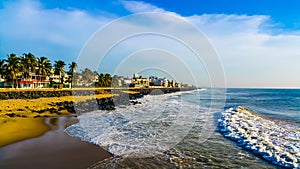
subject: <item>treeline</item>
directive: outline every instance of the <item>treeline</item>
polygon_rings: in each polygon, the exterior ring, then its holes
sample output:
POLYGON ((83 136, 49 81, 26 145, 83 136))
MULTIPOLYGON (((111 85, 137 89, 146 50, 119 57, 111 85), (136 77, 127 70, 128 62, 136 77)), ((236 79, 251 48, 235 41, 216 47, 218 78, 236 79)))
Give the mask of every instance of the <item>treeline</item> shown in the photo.
MULTIPOLYGON (((84 86, 86 87, 91 86, 95 86, 102 87, 111 86, 113 81, 113 77, 109 74, 98 73, 87 68, 78 72, 76 71, 77 65, 74 61, 68 64, 61 60, 55 60, 53 65, 48 58, 43 56, 41 57, 37 57, 31 53, 25 53, 19 57, 15 54, 9 54, 6 59, 0 59, 0 77, 1 78, 12 82, 15 87, 19 77, 26 79, 30 78, 30 74, 34 73, 39 76, 45 76, 58 75, 60 78, 60 84, 66 83, 73 83, 73 86, 84 86), (67 74, 67 79, 64 78, 67 74), (68 66, 66 71, 66 66, 68 66)), ((118 76, 114 76, 115 78, 118 76)))
POLYGON ((120 77, 116 76, 118 75, 111 76, 111 74, 107 73, 98 73, 97 71, 93 71, 88 68, 83 69, 85 70, 81 70, 81 72, 77 72, 73 73, 73 76, 72 83, 74 87, 94 87, 92 86, 99 87, 109 87, 113 86, 114 87, 118 87, 120 77))

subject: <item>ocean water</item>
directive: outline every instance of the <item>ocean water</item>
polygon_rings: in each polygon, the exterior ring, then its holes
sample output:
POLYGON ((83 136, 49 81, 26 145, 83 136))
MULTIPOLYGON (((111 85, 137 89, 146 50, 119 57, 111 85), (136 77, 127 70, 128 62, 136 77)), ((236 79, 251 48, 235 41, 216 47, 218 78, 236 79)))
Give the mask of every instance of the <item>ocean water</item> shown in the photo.
POLYGON ((299 134, 300 114, 300 90, 284 89, 204 89, 199 90, 161 95, 149 95, 137 100, 142 104, 122 106, 113 111, 96 111, 83 114, 79 116, 79 123, 72 125, 65 130, 69 135, 78 137, 85 141, 104 147, 113 157, 95 164, 90 168, 278 168, 282 167, 293 168, 299 168, 299 145, 300 139, 299 134))

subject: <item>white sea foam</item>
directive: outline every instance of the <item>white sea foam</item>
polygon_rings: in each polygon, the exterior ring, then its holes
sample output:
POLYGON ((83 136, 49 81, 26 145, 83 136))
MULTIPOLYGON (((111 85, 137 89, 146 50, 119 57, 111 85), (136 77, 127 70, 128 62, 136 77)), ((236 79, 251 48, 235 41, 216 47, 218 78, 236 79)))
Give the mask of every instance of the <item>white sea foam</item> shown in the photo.
POLYGON ((268 119, 252 112, 248 109, 240 106, 236 107, 226 108, 222 114, 221 119, 219 119, 219 124, 220 130, 224 135, 226 137, 237 142, 241 146, 261 156, 267 160, 273 163, 283 167, 292 168, 300 168, 300 131, 298 126, 268 119))
POLYGON ((78 137, 85 141, 98 145, 106 147, 109 152, 115 155, 124 155, 133 154, 138 156, 145 155, 147 156, 167 150, 171 148, 181 141, 188 133, 193 126, 196 119, 201 117, 203 120, 207 113, 202 113, 208 110, 202 108, 197 104, 185 102, 179 97, 180 95, 198 91, 186 91, 155 96, 153 95, 147 95, 142 98, 137 99, 141 104, 120 107, 113 111, 97 111, 83 114, 78 117, 80 122, 67 128, 66 131, 69 135, 78 137))

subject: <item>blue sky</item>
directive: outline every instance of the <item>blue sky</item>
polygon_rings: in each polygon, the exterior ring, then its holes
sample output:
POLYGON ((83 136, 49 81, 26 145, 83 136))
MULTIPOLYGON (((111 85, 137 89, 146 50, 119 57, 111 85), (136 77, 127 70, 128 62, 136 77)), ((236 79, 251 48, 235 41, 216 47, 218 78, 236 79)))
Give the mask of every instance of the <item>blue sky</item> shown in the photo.
MULTIPOLYGON (((142 12, 158 12, 171 14, 184 18, 196 26, 208 39, 214 47, 221 61, 225 74, 227 87, 300 87, 300 81, 300 51, 299 47, 300 41, 300 1, 294 0, 285 1, 281 0, 274 1, 268 0, 190 0, 183 1, 179 0, 151 0, 147 1, 97 0, 76 1, 72 0, 53 0, 49 1, 37 0, 2 0, 0 4, 0 54, 3 59, 10 53, 22 54, 27 52, 31 52, 38 56, 45 56, 53 60, 61 59, 70 62, 76 60, 83 46, 96 31, 112 21, 121 17, 142 12)), ((107 63, 101 71, 113 73, 117 71, 110 69, 110 64, 118 64, 106 57, 107 63)), ((203 76, 198 76, 199 85, 206 86, 210 85, 207 79, 203 80, 203 76)), ((176 81, 190 81, 183 76, 178 75, 176 81)), ((199 66, 191 64, 191 68, 199 66)), ((128 68, 127 74, 131 73, 128 68)))

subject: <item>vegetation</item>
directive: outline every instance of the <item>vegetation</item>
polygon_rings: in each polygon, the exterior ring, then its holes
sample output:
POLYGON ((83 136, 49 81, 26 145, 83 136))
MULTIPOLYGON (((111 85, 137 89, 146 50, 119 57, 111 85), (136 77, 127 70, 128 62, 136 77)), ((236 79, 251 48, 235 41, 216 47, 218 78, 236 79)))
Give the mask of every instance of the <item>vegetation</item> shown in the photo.
MULTIPOLYGON (((117 76, 112 77, 111 75, 107 73, 105 74, 96 72, 86 68, 80 72, 77 72, 77 62, 72 62, 68 64, 68 69, 66 72, 65 68, 67 65, 64 61, 60 60, 55 60, 53 67, 51 62, 48 58, 43 56, 41 57, 37 57, 31 53, 25 53, 21 56, 17 56, 16 54, 9 54, 6 59, 0 59, 0 78, 4 79, 8 82, 12 82, 12 87, 18 87, 18 78, 22 77, 22 78, 26 79, 30 78, 30 74, 34 74, 38 75, 38 80, 42 81, 42 77, 53 75, 58 75, 60 78, 60 85, 66 82, 70 83, 74 86, 83 86, 87 87, 91 86, 102 87, 107 87, 111 86, 113 81, 117 82, 117 76), (66 81, 64 78, 65 75, 68 75, 68 79, 66 81)), ((51 81, 51 85, 56 83, 51 81)))
POLYGON ((1 59, 0 60, 0 78, 6 77, 5 76, 5 68, 6 70, 5 65, 5 60, 1 59))
MULTIPOLYGON (((72 88, 73 87, 130 87, 130 83, 124 81, 124 77, 120 77, 116 75, 112 76, 108 73, 99 73, 93 70, 86 68, 77 72, 77 66, 76 62, 72 62, 68 64, 61 60, 55 60, 53 66, 49 59, 43 56, 38 58, 31 53, 25 53, 21 56, 17 56, 16 54, 9 54, 6 59, 0 59, 0 86, 2 87, 9 86, 17 88, 19 86, 31 86, 31 84, 36 85, 33 87, 52 87, 56 88, 69 87, 70 83, 72 88), (67 70, 64 69, 67 67, 67 70)), ((154 82, 148 80, 147 82, 143 81, 141 86, 155 86, 154 82)), ((178 86, 178 84, 172 81, 168 81, 167 86, 169 87, 174 86, 178 86)), ((136 82, 131 84, 135 85, 140 82, 136 82)), ((141 76, 136 78, 142 78, 141 76)))
POLYGON ((50 60, 45 57, 41 57, 39 58, 38 59, 38 67, 37 74, 40 75, 46 75, 44 76, 50 75, 52 67, 52 65, 50 61, 50 60))
POLYGON ((64 61, 60 60, 56 61, 55 60, 54 69, 54 73, 55 75, 59 75, 60 79, 61 79, 60 83, 63 84, 64 82, 64 75, 65 73, 64 68, 66 64, 64 61))
POLYGON ((73 83, 73 77, 75 77, 75 78, 79 76, 76 76, 77 63, 76 62, 72 62, 70 63, 68 69, 69 67, 68 75, 69 73, 69 77, 68 81, 69 83, 73 83))
POLYGON ((35 71, 38 64, 38 62, 36 58, 33 54, 29 53, 27 54, 23 54, 23 57, 20 58, 21 66, 24 73, 24 77, 27 78, 28 78, 29 74, 35 71))
POLYGON ((103 87, 111 86, 112 82, 112 78, 110 74, 105 74, 101 73, 97 75, 98 77, 98 81, 97 85, 100 86, 105 86, 103 87))
POLYGON ((16 82, 17 84, 17 75, 20 71, 21 66, 20 62, 20 58, 14 54, 10 54, 7 59, 8 60, 4 60, 6 61, 6 66, 5 64, 6 69, 5 71, 7 78, 9 78, 12 82, 12 87, 17 87, 16 82))

